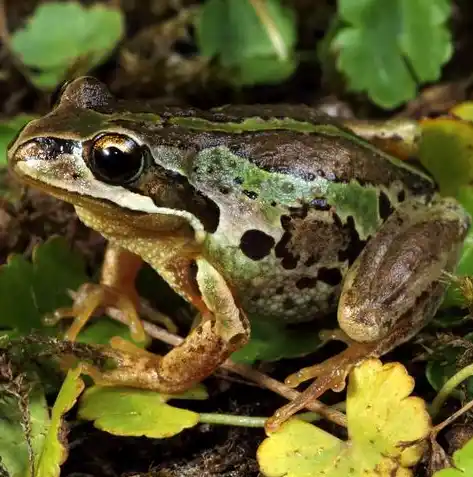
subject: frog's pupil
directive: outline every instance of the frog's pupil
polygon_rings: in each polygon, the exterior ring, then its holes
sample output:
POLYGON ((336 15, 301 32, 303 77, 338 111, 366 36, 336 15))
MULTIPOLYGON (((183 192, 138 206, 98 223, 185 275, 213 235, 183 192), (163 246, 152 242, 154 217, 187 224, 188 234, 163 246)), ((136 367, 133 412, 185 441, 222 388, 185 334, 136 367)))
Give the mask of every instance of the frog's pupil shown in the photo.
POLYGON ((96 148, 93 153, 93 158, 94 172, 104 181, 114 184, 124 184, 135 181, 143 169, 144 161, 143 150, 137 146, 133 147, 129 150, 122 150, 118 147, 114 146, 107 146, 109 147, 96 148))

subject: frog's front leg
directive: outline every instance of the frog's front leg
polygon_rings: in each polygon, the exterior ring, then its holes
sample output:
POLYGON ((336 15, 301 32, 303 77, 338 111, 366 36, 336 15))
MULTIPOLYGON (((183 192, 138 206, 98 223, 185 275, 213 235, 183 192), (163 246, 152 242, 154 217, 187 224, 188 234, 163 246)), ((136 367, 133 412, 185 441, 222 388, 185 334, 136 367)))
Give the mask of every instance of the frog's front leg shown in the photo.
POLYGON ((435 313, 441 301, 446 285, 444 281, 440 280, 443 271, 450 271, 455 268, 461 246, 469 227, 470 218, 454 199, 438 198, 428 205, 415 201, 406 202, 393 213, 369 242, 348 271, 344 281, 338 309, 338 320, 341 328, 348 338, 348 347, 345 351, 321 364, 300 371, 286 380, 287 384, 293 386, 311 378, 317 378, 297 399, 282 408, 268 421, 267 428, 272 430, 297 411, 329 389, 342 390, 347 376, 351 369, 367 357, 379 357, 414 336, 435 313))
POLYGON ((116 354, 113 350, 107 351, 116 359, 118 366, 113 370, 101 372, 92 367, 83 367, 86 373, 90 374, 98 385, 123 385, 149 389, 172 394, 186 390, 208 376, 236 350, 248 342, 250 331, 249 323, 245 315, 235 302, 231 291, 224 279, 216 269, 204 258, 197 258, 195 262, 197 269, 194 277, 192 271, 192 262, 183 260, 173 264, 173 269, 181 269, 174 282, 175 287, 191 302, 195 305, 202 315, 201 323, 191 332, 180 346, 176 347, 163 357, 146 352, 129 352, 125 349, 116 354))
POLYGON ((85 283, 78 290, 72 307, 58 309, 46 320, 52 325, 61 319, 74 317, 73 323, 66 333, 64 338, 74 341, 82 329, 90 319, 97 308, 102 307, 115 307, 121 310, 126 321, 129 326, 132 337, 137 341, 144 341, 146 337, 143 327, 136 310, 139 304, 139 297, 135 287, 135 280, 143 262, 140 257, 114 244, 108 243, 102 265, 100 283, 85 283))

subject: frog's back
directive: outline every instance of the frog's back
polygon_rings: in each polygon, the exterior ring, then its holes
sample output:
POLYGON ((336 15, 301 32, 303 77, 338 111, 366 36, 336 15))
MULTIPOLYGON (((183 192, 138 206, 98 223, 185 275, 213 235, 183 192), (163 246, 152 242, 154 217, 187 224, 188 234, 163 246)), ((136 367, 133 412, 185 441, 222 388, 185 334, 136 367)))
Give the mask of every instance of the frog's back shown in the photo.
POLYGON ((362 139, 331 122, 322 121, 322 117, 312 109, 297 109, 300 117, 291 112, 289 120, 287 108, 258 109, 258 116, 253 116, 252 107, 229 107, 203 115, 186 115, 176 118, 164 134, 175 139, 179 136, 178 146, 193 152, 188 174, 188 181, 217 206, 218 218, 206 241, 206 252, 211 261, 219 267, 233 286, 248 311, 257 315, 291 321, 301 321, 325 315, 336 306, 343 277, 369 238, 373 236, 384 221, 400 203, 412 199, 428 201, 436 189, 433 181, 422 172, 378 150, 362 139))

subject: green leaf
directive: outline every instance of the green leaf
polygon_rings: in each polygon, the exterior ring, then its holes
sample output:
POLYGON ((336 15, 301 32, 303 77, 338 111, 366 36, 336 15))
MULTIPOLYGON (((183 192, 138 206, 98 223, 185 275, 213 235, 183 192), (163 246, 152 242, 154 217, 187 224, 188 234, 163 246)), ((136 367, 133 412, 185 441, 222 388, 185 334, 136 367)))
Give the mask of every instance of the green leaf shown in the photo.
POLYGON ((7 154, 6 154, 9 143, 13 140, 20 129, 27 123, 36 117, 31 115, 25 114, 20 114, 16 116, 0 123, 0 167, 7 165, 7 154))
POLYGON ((37 385, 29 394, 27 410, 30 430, 27 436, 22 425, 24 418, 19 406, 18 399, 2 392, 0 403, 0 449, 1 463, 9 473, 9 477, 23 477, 31 475, 30 471, 29 454, 29 441, 34 459, 42 449, 49 424, 49 416, 47 404, 42 390, 37 385))
POLYGON ((279 82, 292 74, 296 66, 293 54, 296 38, 296 26, 293 12, 281 4, 280 0, 208 0, 202 8, 196 25, 197 41, 202 55, 211 58, 217 57, 222 65, 229 73, 229 79, 236 84, 251 84, 273 82, 279 82))
POLYGON ((404 367, 398 363, 390 363, 383 366, 379 360, 368 359, 352 371, 349 381, 347 399, 347 413, 349 440, 345 442, 306 422, 294 419, 287 422, 260 445, 257 456, 261 471, 268 477, 308 477, 314 476, 347 477, 389 477, 393 475, 407 477, 413 475, 409 469, 419 461, 423 453, 423 442, 430 432, 430 421, 425 404, 420 398, 409 396, 414 387, 414 381, 407 373, 404 367))
POLYGON ((104 61, 120 40, 124 31, 124 19, 121 12, 103 4, 96 4, 90 7, 86 7, 77 2, 50 2, 39 5, 25 27, 14 32, 11 39, 11 49, 29 69, 30 80, 39 88, 49 90, 57 86, 73 71, 75 75, 85 74, 92 68, 104 61))
POLYGON ((432 477, 465 477, 473 474, 473 439, 471 439, 460 449, 453 453, 453 463, 454 467, 450 468, 443 469, 434 473, 432 477))
MULTIPOLYGON (((457 346, 449 345, 444 346, 436 352, 429 358, 426 369, 426 376, 431 386, 438 392, 446 382, 462 368, 461 361, 461 354, 470 352, 468 345, 469 341, 473 348, 473 333, 469 333, 462 338, 466 345, 462 347, 458 342, 457 346)), ((467 379, 463 384, 461 389, 456 389, 451 395, 462 400, 468 400, 473 398, 473 377, 467 379)))
POLYGON ((46 438, 41 451, 36 461, 36 472, 35 477, 58 477, 60 474, 60 466, 66 459, 68 454, 68 450, 65 446, 65 430, 63 424, 63 417, 73 406, 84 388, 84 383, 80 378, 80 367, 69 371, 54 404, 51 414, 51 421, 46 438))
POLYGON ((176 408, 165 403, 170 399, 207 399, 207 394, 204 388, 200 386, 183 394, 170 396, 151 391, 128 388, 94 386, 86 391, 80 400, 79 415, 81 419, 93 420, 95 427, 115 435, 126 436, 145 436, 151 438, 163 438, 170 437, 187 428, 195 426, 199 421, 199 414, 185 409, 176 408))
POLYGON ((42 319, 44 314, 65 306, 70 306, 71 300, 67 293, 68 289, 77 289, 87 278, 85 271, 85 266, 80 257, 72 251, 64 239, 60 237, 53 237, 46 242, 36 248, 33 254, 33 263, 28 262, 24 257, 17 255, 10 256, 6 265, 0 266, 0 308, 2 312, 0 319, 0 327, 9 329, 13 329, 25 334, 35 329, 50 334, 54 332, 54 328, 43 326, 42 319))
POLYGON ((254 319, 251 323, 251 337, 250 341, 246 346, 232 354, 231 359, 236 362, 248 364, 251 364, 258 360, 265 361, 274 361, 285 358, 294 358, 306 355, 315 351, 321 346, 322 342, 319 336, 319 331, 303 329, 289 329, 281 324, 270 323, 266 321, 254 319))
POLYGON ((345 25, 341 27, 332 42, 332 50, 337 53, 337 68, 347 76, 350 88, 355 91, 365 91, 375 103, 386 108, 393 108, 414 97, 416 93, 417 83, 438 80, 442 65, 448 61, 452 53, 451 39, 446 23, 450 16, 450 0, 393 0, 386 2, 375 0, 338 0, 338 14, 345 25))

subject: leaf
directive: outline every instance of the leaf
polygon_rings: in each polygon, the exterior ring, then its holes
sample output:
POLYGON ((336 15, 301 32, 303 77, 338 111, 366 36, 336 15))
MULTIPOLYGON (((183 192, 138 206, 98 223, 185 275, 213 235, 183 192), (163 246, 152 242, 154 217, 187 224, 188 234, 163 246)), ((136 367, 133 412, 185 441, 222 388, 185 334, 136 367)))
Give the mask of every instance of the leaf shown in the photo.
POLYGON ((289 329, 285 326, 261 320, 255 319, 251 321, 251 338, 249 343, 241 349, 232 354, 231 359, 236 362, 248 364, 251 364, 258 360, 265 361, 274 361, 286 358, 294 358, 304 356, 315 351, 321 346, 322 342, 319 336, 319 331, 303 329, 289 329))
MULTIPOLYGON (((439 185, 440 191, 443 195, 455 197, 472 216, 473 214, 473 163, 473 123, 468 120, 448 116, 431 119, 426 119, 421 122, 422 133, 419 146, 419 160, 429 171, 439 185)), ((461 255, 455 272, 457 276, 473 275, 473 229, 465 239, 461 255)), ((442 307, 463 306, 465 301, 455 286, 450 286, 442 307)), ((462 114, 466 114, 465 110, 462 114)))
POLYGON ((25 27, 14 32, 11 39, 11 49, 29 69, 30 80, 40 89, 51 90, 63 81, 73 69, 75 76, 84 74, 94 67, 100 64, 111 52, 123 35, 124 29, 124 18, 120 11, 102 4, 97 4, 90 7, 86 7, 77 2, 52 2, 39 5, 25 27))
POLYGON ((69 371, 54 404, 51 414, 51 421, 43 447, 37 459, 36 467, 37 471, 34 477, 58 477, 60 474, 60 466, 66 459, 68 454, 68 450, 65 445, 65 431, 63 421, 63 417, 73 406, 84 388, 84 383, 80 377, 80 367, 69 371))
POLYGON ((471 439, 460 449, 453 453, 453 463, 454 467, 450 468, 443 469, 434 473, 433 477, 465 477, 473 474, 473 439, 471 439))
POLYGON ((230 80, 237 85, 275 82, 279 82, 292 74, 296 66, 293 53, 296 39, 296 26, 293 12, 276 0, 208 0, 201 9, 196 26, 197 42, 202 55, 211 58, 217 57, 221 65, 231 73, 230 80))
POLYGON ((338 0, 338 14, 345 23, 334 37, 331 50, 337 53, 337 68, 347 76, 350 88, 355 91, 366 91, 372 100, 379 105, 386 108, 393 108, 415 96, 417 83, 437 80, 441 72, 441 66, 448 61, 452 53, 451 37, 446 24, 450 15, 450 0, 393 0, 386 2, 375 0, 338 0))
MULTIPOLYGON (((465 353, 470 353, 473 346, 473 333, 468 333, 460 340, 454 340, 456 346, 447 344, 430 356, 426 368, 426 376, 431 386, 438 392, 446 382, 449 379, 459 371, 464 365, 461 364, 461 355, 465 353), (463 342, 463 346, 459 345, 463 342)), ((473 398, 473 378, 469 378, 462 384, 461 389, 454 389, 452 396, 462 400, 468 400, 473 398)))
POLYGON ((29 450, 28 441, 29 439, 34 457, 37 456, 43 445, 49 424, 49 416, 48 409, 44 394, 40 387, 36 386, 29 394, 28 404, 27 408, 30 431, 27 436, 22 426, 23 417, 18 403, 18 399, 5 393, 1 393, 0 406, 0 449, 1 463, 8 472, 10 477, 24 477, 31 474, 29 472, 29 450))
POLYGON ((0 166, 4 166, 7 165, 7 154, 6 154, 9 143, 14 139, 20 129, 27 123, 36 117, 31 115, 25 114, 20 114, 16 116, 0 123, 0 166))
POLYGON ((77 289, 81 283, 86 281, 85 265, 77 254, 73 253, 64 238, 58 237, 52 237, 46 242, 36 248, 33 254, 33 264, 20 255, 13 255, 9 257, 7 264, 0 266, 0 308, 2 312, 0 319, 0 327, 19 331, 25 335, 35 329, 50 334, 54 332, 54 328, 44 326, 42 322, 43 315, 58 308, 70 305, 71 300, 67 293, 67 289, 77 289))
POLYGON ((409 396, 414 387, 414 381, 407 373, 404 367, 398 363, 390 363, 383 366, 379 360, 368 359, 352 371, 349 381, 347 399, 348 441, 343 441, 308 423, 295 419, 288 421, 279 430, 263 441, 258 450, 257 456, 261 471, 268 477, 314 477, 319 476, 342 477, 350 476, 407 477, 413 475, 408 468, 419 461, 423 452, 422 442, 428 436, 430 429, 430 421, 425 404, 420 398, 409 396))
POLYGON ((93 386, 84 393, 80 401, 79 414, 80 419, 93 420, 95 427, 115 435, 126 436, 145 436, 151 438, 164 438, 172 436, 187 428, 195 426, 199 421, 199 414, 185 409, 176 408, 165 403, 170 399, 195 399, 199 400, 208 398, 204 388, 200 386, 184 394, 169 396, 152 391, 127 388, 93 386))

